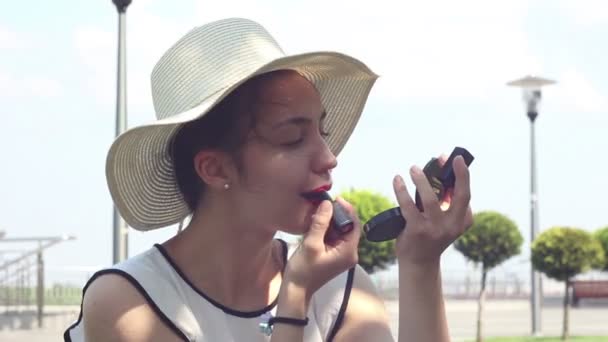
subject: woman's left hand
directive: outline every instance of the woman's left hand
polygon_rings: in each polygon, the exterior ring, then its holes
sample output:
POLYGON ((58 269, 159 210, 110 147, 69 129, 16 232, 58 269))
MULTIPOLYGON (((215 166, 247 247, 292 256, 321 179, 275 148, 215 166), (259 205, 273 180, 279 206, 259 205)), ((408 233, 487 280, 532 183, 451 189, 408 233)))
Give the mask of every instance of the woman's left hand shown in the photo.
MULTIPOLYGON (((473 223, 472 211, 469 205, 471 195, 468 168, 462 157, 456 157, 453 166, 456 178, 454 189, 448 190, 442 202, 450 205, 446 210, 442 209, 442 203, 437 198, 424 174, 420 168, 415 166, 410 169, 411 177, 420 195, 424 211, 419 210, 409 193, 403 180, 400 176, 396 176, 393 183, 394 189, 402 214, 406 220, 406 226, 397 239, 396 246, 398 262, 424 266, 438 263, 444 250, 466 231, 473 223)), ((442 165, 446 162, 447 157, 443 156, 438 159, 442 165)))

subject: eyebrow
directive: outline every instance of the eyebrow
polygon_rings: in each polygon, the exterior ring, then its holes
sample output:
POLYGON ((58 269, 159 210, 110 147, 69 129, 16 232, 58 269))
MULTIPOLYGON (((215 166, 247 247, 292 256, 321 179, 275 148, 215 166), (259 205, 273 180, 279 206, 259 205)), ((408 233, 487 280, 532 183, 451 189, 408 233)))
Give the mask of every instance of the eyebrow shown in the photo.
MULTIPOLYGON (((278 123, 272 126, 272 129, 276 129, 289 124, 293 124, 300 125, 309 124, 313 121, 310 118, 306 117, 294 117, 278 123)), ((319 119, 321 121, 323 121, 327 116, 327 112, 325 111, 324 110, 319 119)))

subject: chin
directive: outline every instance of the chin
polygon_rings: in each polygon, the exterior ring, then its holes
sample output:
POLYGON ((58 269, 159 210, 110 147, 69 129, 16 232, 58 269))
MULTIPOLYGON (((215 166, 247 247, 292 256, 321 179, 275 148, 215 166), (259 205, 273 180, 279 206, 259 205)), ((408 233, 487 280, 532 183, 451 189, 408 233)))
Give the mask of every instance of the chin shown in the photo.
MULTIPOLYGON (((277 226, 282 228, 279 229, 283 232, 294 235, 302 235, 308 232, 309 229, 312 222, 312 212, 309 207, 302 211, 300 207, 290 212, 290 213, 281 215, 280 222, 277 226)), ((283 212, 286 213, 287 209, 283 212)))
POLYGON ((283 228, 279 229, 283 232, 294 235, 302 235, 306 233, 307 233, 310 228, 311 220, 310 218, 306 218, 308 219, 297 221, 299 222, 295 222, 292 220, 286 224, 279 226, 283 228))
POLYGON ((285 233, 293 235, 304 235, 309 229, 309 225, 300 226, 298 225, 293 225, 289 226, 282 226, 285 227, 280 229, 280 230, 285 233))

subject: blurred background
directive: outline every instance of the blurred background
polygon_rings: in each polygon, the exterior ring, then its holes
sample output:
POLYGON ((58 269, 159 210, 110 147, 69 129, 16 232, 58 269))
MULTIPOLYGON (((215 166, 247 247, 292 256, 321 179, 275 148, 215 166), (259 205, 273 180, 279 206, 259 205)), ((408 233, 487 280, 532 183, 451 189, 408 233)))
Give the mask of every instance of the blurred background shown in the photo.
MULTIPOLYGON (((531 199, 536 198, 537 234, 556 226, 576 227, 591 232, 608 225, 606 136, 608 125, 608 43, 608 2, 599 0, 423 1, 270 1, 134 0, 123 15, 126 93, 124 108, 125 129, 154 120, 149 74, 159 57, 178 39, 195 26, 226 17, 247 17, 264 25, 288 54, 322 49, 339 51, 358 57, 381 76, 372 91, 360 123, 338 159, 339 165, 333 174, 335 194, 350 189, 370 189, 393 200, 392 177, 400 173, 413 190, 407 171, 414 164, 422 166, 432 157, 451 152, 454 146, 464 146, 476 157, 471 169, 473 211, 496 210, 514 221, 524 239, 521 252, 498 266, 488 275, 488 298, 516 305, 514 316, 527 320, 510 326, 523 333, 530 332, 531 265, 530 261, 531 199), (521 89, 506 84, 530 75, 556 82, 543 88, 535 126, 536 196, 531 196, 531 127, 521 89)), ((105 181, 105 155, 117 132, 119 14, 113 1, 3 1, 0 13, 0 155, 0 340, 23 339, 60 340, 63 332, 78 316, 82 287, 94 272, 115 263, 113 206, 105 181)), ((480 268, 450 246, 442 260, 444 288, 451 319, 458 319, 460 304, 473 306, 480 290, 480 268)), ((128 230, 124 252, 131 257, 174 235, 178 226, 147 233, 128 230)), ((393 300, 398 280, 394 265, 372 274, 377 286, 389 301, 393 300)), ((542 293, 548 303, 559 302, 564 293, 563 284, 543 276, 542 293)), ((464 339, 474 335, 472 318, 467 324, 451 321, 451 326, 472 327, 454 333, 464 339)), ((592 271, 579 275, 580 279, 607 280, 606 272, 592 271)), ((599 326, 580 331, 602 332, 599 326)), ((280 234, 283 238, 295 242, 297 237, 280 234)), ((602 314, 606 317, 608 307, 599 305, 602 314)))

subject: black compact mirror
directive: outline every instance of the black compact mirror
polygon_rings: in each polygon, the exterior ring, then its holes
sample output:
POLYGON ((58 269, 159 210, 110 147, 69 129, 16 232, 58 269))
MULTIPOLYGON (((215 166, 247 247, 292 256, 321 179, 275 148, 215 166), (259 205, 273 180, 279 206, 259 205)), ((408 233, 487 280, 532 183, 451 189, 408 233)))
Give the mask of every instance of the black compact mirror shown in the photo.
MULTIPOLYGON (((452 165, 455 157, 459 155, 463 157, 466 165, 468 166, 473 162, 474 158, 467 150, 461 147, 456 147, 452 152, 445 164, 441 166, 438 159, 432 158, 426 165, 423 170, 426 177, 434 191, 439 201, 443 198, 446 190, 453 188, 455 183, 455 177, 452 165)), ((366 238, 370 241, 375 242, 379 242, 391 240, 397 238, 406 226, 406 221, 402 214, 399 207, 395 207, 384 211, 371 218, 363 227, 366 238)), ((415 202, 419 210, 423 211, 423 207, 421 201, 418 191, 416 191, 415 202)))

